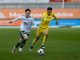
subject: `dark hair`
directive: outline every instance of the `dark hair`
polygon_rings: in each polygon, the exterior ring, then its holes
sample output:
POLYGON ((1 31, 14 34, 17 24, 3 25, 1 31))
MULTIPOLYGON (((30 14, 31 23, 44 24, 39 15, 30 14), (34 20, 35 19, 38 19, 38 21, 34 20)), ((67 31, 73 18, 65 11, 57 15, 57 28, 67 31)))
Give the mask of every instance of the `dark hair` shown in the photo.
POLYGON ((48 7, 47 10, 52 10, 52 7, 48 7))
POLYGON ((25 12, 30 11, 31 13, 31 10, 29 9, 25 9, 25 12))

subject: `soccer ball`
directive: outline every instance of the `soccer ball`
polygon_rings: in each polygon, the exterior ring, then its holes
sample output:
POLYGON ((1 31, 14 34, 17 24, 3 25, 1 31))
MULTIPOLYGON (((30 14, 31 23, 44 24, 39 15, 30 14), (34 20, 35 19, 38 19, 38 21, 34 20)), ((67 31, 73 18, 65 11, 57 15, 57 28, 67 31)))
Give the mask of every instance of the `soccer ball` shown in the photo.
POLYGON ((38 49, 37 52, 39 55, 43 55, 44 54, 44 50, 42 49, 38 49))

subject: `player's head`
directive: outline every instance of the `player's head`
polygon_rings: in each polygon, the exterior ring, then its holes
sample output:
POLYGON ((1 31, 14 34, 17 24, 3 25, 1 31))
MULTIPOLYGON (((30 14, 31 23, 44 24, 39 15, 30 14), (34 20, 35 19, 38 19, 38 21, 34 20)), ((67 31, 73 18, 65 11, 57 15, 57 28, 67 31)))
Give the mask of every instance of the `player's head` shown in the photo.
POLYGON ((25 9, 26 18, 27 17, 29 17, 31 13, 31 10, 29 9, 25 9))
POLYGON ((47 10, 48 15, 50 15, 52 11, 52 7, 48 7, 47 10))

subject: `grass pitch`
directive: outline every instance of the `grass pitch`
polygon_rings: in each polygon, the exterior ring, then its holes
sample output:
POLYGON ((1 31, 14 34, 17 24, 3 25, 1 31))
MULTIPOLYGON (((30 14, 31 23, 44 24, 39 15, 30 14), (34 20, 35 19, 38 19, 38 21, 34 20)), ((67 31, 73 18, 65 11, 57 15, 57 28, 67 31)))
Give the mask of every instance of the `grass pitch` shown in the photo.
POLYGON ((36 51, 41 47, 42 38, 40 38, 40 39, 36 44, 33 50, 33 52, 29 52, 29 48, 31 43, 35 36, 35 32, 36 32, 35 30, 31 30, 31 32, 28 40, 25 46, 24 47, 23 53, 22 54, 18 52, 18 50, 16 50, 16 52, 13 54, 11 54, 11 50, 18 40, 19 38, 19 29, 17 28, 0 28, 0 60, 80 60, 80 28, 53 28, 49 30, 49 34, 48 39, 45 46, 46 47, 45 52, 46 53, 42 56, 39 56, 36 51))

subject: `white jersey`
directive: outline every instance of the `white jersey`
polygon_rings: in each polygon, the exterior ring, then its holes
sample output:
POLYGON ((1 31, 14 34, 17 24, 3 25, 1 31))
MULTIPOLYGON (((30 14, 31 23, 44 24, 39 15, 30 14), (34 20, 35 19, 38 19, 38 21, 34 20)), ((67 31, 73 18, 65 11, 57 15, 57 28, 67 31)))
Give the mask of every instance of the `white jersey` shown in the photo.
POLYGON ((25 33, 30 32, 31 26, 34 25, 34 19, 31 17, 26 18, 25 15, 21 15, 23 16, 17 18, 11 21, 15 21, 21 19, 22 21, 20 26, 20 30, 23 31, 27 32, 25 33))

